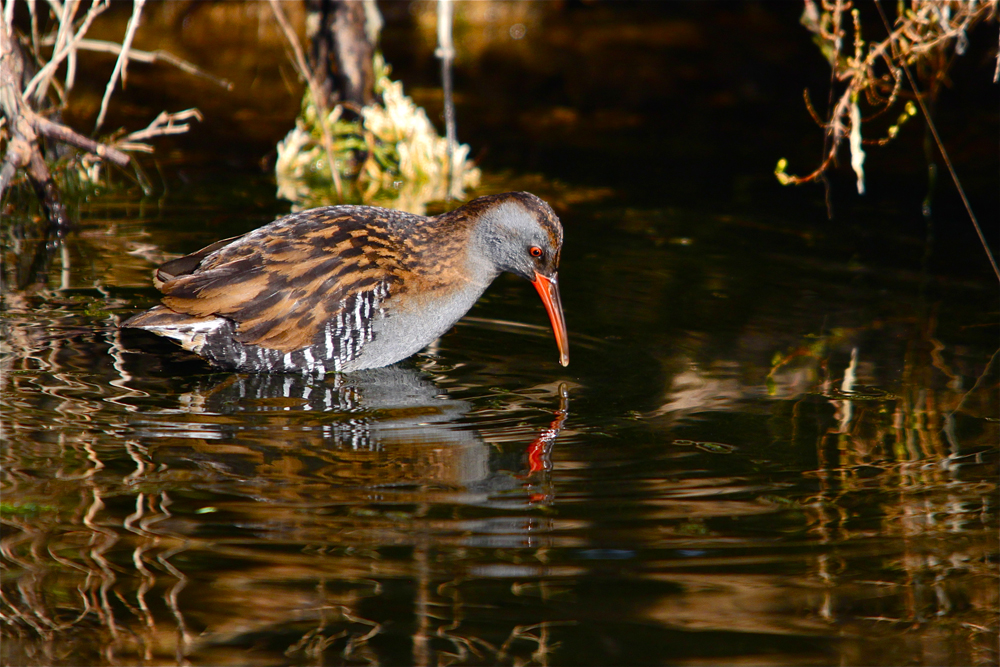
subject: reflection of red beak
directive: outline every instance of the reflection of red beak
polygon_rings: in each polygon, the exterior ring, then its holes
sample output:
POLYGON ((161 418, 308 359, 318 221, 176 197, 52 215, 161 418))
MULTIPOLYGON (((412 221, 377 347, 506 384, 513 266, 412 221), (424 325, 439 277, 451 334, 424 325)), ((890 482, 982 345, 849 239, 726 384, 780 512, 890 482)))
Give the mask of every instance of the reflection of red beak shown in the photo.
POLYGON ((569 364, 568 339, 556 275, 549 278, 536 271, 533 283, 541 298, 549 316, 560 354, 560 363, 563 367, 569 364))

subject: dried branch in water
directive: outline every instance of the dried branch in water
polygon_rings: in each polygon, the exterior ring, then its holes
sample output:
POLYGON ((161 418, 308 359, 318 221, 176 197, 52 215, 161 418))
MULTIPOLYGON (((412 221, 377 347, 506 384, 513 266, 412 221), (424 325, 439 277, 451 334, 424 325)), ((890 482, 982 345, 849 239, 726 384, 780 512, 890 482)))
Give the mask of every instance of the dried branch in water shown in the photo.
MULTIPOLYGON (((786 173, 787 160, 780 160, 775 173, 781 184, 800 184, 820 179, 834 162, 845 138, 849 141, 852 166, 856 172, 859 192, 864 193, 864 144, 885 144, 896 136, 901 124, 914 115, 911 105, 889 129, 886 137, 874 140, 862 138, 862 123, 889 111, 898 99, 903 80, 903 69, 908 65, 929 65, 931 56, 949 49, 960 55, 966 48, 968 31, 982 20, 996 19, 1000 0, 989 0, 980 3, 946 2, 939 0, 911 0, 908 7, 903 8, 894 29, 886 28, 888 36, 882 41, 866 45, 861 36, 861 15, 849 0, 819 0, 806 0, 802 23, 815 34, 821 49, 831 63, 832 83, 843 82, 847 85, 833 104, 826 121, 821 121, 809 102, 807 93, 806 104, 811 116, 824 127, 825 143, 823 162, 811 173, 801 177, 786 173), (846 16, 851 18, 853 38, 853 53, 843 53, 847 31, 842 25, 846 16), (860 105, 862 98, 875 109, 868 117, 862 117, 860 105), (878 92, 889 88, 886 97, 878 92)), ((922 99, 919 91, 911 85, 918 100, 922 99)), ((948 64, 942 61, 935 74, 948 64)))
POLYGON ((18 170, 24 169, 40 203, 52 225, 62 229, 68 226, 68 217, 55 183, 38 146, 38 131, 32 119, 37 117, 26 104, 19 88, 24 71, 24 59, 18 44, 14 42, 12 28, 7 19, 10 12, 5 12, 4 21, 0 27, 0 110, 6 120, 10 137, 0 172, 0 197, 6 191, 18 170))
POLYGON ((934 80, 940 81, 951 62, 951 52, 961 56, 968 46, 967 32, 980 21, 996 20, 1000 11, 1000 0, 989 0, 980 3, 933 0, 911 0, 909 8, 899 3, 899 14, 893 29, 878 0, 875 4, 888 36, 884 40, 868 46, 867 55, 861 35, 860 14, 848 0, 821 0, 823 11, 822 15, 814 0, 805 0, 804 25, 816 34, 820 47, 831 63, 833 81, 843 81, 847 84, 825 122, 821 121, 810 103, 807 90, 805 97, 808 112, 824 128, 826 149, 823 161, 816 170, 804 176, 786 174, 787 160, 779 159, 775 173, 781 184, 799 184, 821 179, 836 158, 844 138, 848 138, 852 167, 856 173, 859 193, 864 194, 864 145, 884 145, 895 137, 903 123, 916 114, 916 108, 911 101, 883 138, 864 140, 861 133, 862 123, 887 112, 898 99, 905 77, 952 178, 993 270, 1000 281, 1000 271, 924 101, 926 97, 935 97, 934 80), (840 23, 849 9, 853 25, 854 55, 841 54, 846 31, 840 23), (929 93, 922 93, 911 71, 910 66, 924 67, 931 72, 932 86, 929 93), (862 119, 859 102, 863 96, 875 112, 862 119), (876 68, 881 63, 888 73, 878 75, 876 68), (887 88, 890 80, 892 85, 886 97, 878 92, 887 88))
POLYGON ((23 109, 34 124, 36 131, 48 137, 72 145, 87 152, 95 155, 104 160, 110 161, 121 167, 126 167, 130 162, 131 158, 121 150, 100 143, 86 137, 61 124, 56 123, 36 114, 28 109, 23 109))
MULTIPOLYGON (((131 49, 146 0, 135 0, 122 44, 84 38, 95 19, 110 7, 110 0, 93 0, 82 18, 76 18, 82 3, 78 0, 48 0, 48 9, 58 25, 52 34, 41 38, 38 33, 39 3, 33 0, 28 2, 31 25, 30 45, 31 55, 26 58, 22 52, 21 42, 27 43, 13 27, 14 6, 17 0, 5 0, 0 33, 0 110, 10 138, 0 171, 0 197, 14 181, 16 174, 22 170, 35 191, 51 223, 60 228, 68 223, 55 182, 42 154, 40 143, 42 137, 73 146, 88 153, 80 159, 89 178, 97 178, 96 160, 111 162, 123 168, 132 162, 126 151, 152 152, 152 147, 144 142, 155 137, 182 133, 189 129, 188 121, 202 118, 198 110, 192 109, 172 114, 164 111, 146 128, 117 139, 110 145, 96 141, 42 115, 33 108, 49 97, 48 90, 54 90, 61 104, 65 106, 75 78, 78 52, 82 50, 110 52, 118 55, 114 71, 107 84, 95 126, 95 130, 103 124, 113 92, 119 79, 124 87, 129 59, 144 62, 164 61, 193 74, 207 78, 228 89, 233 88, 230 82, 208 74, 191 64, 164 51, 148 52, 131 49), (33 56, 42 67, 26 82, 25 62, 33 56), (41 55, 40 46, 52 46, 52 54, 47 60, 41 55)), ((134 165, 141 180, 141 169, 134 165)))

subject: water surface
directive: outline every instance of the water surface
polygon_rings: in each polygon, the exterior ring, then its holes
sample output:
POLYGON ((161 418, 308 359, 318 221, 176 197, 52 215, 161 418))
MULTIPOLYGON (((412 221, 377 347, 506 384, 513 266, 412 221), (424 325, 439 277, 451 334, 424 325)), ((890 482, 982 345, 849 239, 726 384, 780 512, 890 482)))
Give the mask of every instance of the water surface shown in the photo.
POLYGON ((549 191, 568 227, 561 274, 573 362, 563 370, 540 303, 526 282, 507 276, 439 344, 392 368, 324 379, 221 373, 166 341, 115 325, 157 299, 148 278, 156 262, 257 225, 275 214, 236 190, 201 186, 157 203, 99 195, 79 206, 81 222, 41 273, 29 261, 40 240, 28 223, 8 233, 4 330, 3 579, 6 664, 762 664, 990 664, 996 660, 997 454, 995 326, 982 306, 994 290, 983 283, 920 272, 920 246, 908 258, 860 262, 818 223, 633 207, 615 201, 567 206, 549 191))
MULTIPOLYGON (((28 198, 9 197, 3 214, 2 441, 0 457, 3 664, 15 665, 407 665, 858 664, 989 665, 998 663, 998 424, 998 289, 953 193, 939 182, 931 220, 920 216, 926 170, 915 120, 890 147, 868 152, 869 193, 860 198, 847 167, 832 174, 835 219, 828 221, 821 188, 781 189, 771 173, 779 156, 811 170, 822 140, 802 107, 802 87, 825 97, 828 73, 792 3, 467 3, 466 10, 498 16, 462 24, 457 78, 459 135, 484 162, 484 193, 524 189, 550 200, 566 226, 560 283, 570 337, 571 365, 562 369, 542 304, 526 281, 502 276, 463 321, 431 348, 392 368, 323 380, 221 373, 165 340, 116 325, 157 300, 150 273, 158 263, 259 226, 290 210, 257 165, 291 125, 299 102, 280 39, 254 3, 155 4, 136 38, 140 49, 165 48, 237 83, 234 96, 166 68, 130 69, 128 88, 112 113, 138 128, 164 108, 202 107, 207 120, 189 135, 158 144, 151 196, 125 187, 67 197, 79 225, 62 239, 44 238, 28 198), (506 20, 529 26, 522 40, 508 39, 506 20)), ((972 40, 936 110, 989 236, 996 233, 996 141, 996 85, 977 101, 965 94, 975 76, 993 77, 995 33, 972 40)), ((388 3, 384 49, 411 93, 437 117, 437 64, 407 5, 388 3)), ((109 56, 99 69, 82 68, 78 87, 99 101, 114 61, 109 56)))

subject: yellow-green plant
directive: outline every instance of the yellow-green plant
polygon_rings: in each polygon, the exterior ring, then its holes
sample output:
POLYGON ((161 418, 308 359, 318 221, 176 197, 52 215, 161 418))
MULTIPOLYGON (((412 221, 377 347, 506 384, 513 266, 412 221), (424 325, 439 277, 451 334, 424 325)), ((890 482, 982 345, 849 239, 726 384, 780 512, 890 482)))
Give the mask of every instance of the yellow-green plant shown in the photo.
POLYGON ((321 119, 310 94, 304 95, 302 112, 294 127, 277 147, 276 173, 279 195, 300 206, 321 204, 339 200, 334 187, 335 180, 323 143, 323 124, 333 143, 333 156, 338 177, 354 182, 353 192, 344 195, 351 200, 388 205, 423 214, 427 201, 463 198, 465 189, 478 185, 481 173, 468 158, 469 148, 466 144, 457 145, 449 160, 446 140, 439 135, 423 110, 404 94, 402 83, 389 78, 390 69, 380 54, 375 56, 376 92, 381 101, 361 109, 358 118, 346 119, 344 105, 337 105, 321 119))

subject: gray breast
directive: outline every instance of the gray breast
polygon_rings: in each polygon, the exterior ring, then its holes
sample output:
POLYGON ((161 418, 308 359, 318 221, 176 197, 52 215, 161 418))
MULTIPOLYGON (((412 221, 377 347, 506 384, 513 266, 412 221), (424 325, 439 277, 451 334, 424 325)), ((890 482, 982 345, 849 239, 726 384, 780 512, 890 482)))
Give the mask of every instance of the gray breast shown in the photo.
POLYGON ((448 296, 430 297, 418 300, 406 300, 404 304, 394 303, 376 314, 372 323, 372 338, 365 343, 357 357, 343 364, 341 371, 351 371, 386 366, 411 356, 425 347, 449 330, 477 301, 488 285, 469 280, 461 289, 449 291, 448 296))

